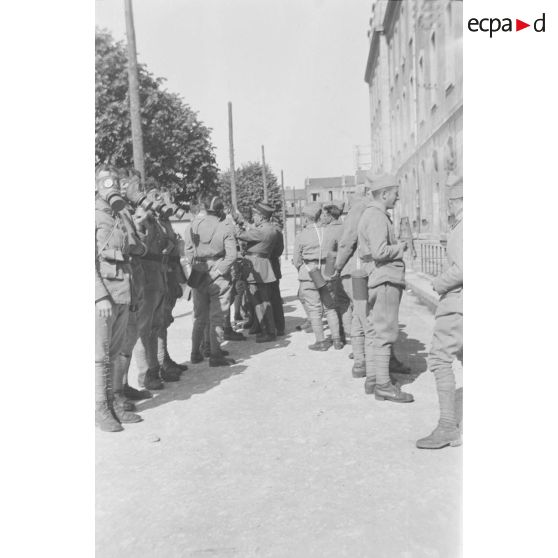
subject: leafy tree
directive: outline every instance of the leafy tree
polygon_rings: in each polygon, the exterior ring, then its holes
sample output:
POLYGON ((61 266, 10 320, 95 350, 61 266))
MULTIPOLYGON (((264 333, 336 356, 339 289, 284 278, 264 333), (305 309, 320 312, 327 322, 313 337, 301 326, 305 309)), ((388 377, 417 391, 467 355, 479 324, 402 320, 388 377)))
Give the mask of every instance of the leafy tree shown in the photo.
MULTIPOLYGON (((262 165, 258 162, 250 162, 242 165, 242 167, 236 170, 235 177, 237 196, 237 204, 239 212, 247 219, 251 219, 253 206, 255 202, 263 200, 263 188, 262 165)), ((268 192, 268 204, 275 208, 274 219, 282 225, 282 193, 277 178, 266 163, 266 180, 268 192)), ((230 170, 221 174, 220 179, 219 194, 228 206, 231 204, 231 181, 230 170)))
MULTIPOLYGON (((141 63, 138 68, 139 86, 146 175, 154 178, 160 185, 173 189, 178 200, 188 200, 200 194, 210 194, 216 192, 218 181, 218 171, 210 135, 211 130, 198 119, 197 114, 177 95, 161 88, 164 79, 155 77, 141 63)), ((95 143, 96 163, 111 163, 117 166, 133 166, 133 157, 128 87, 127 51, 123 41, 115 42, 109 31, 96 29, 95 96, 96 100, 95 121, 96 138, 95 143)))

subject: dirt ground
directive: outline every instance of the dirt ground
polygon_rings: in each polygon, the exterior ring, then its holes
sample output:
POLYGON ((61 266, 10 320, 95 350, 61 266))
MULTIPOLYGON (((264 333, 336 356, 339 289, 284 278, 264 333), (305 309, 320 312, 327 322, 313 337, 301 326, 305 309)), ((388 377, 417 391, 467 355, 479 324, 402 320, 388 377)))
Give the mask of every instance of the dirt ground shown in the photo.
MULTIPOLYGON (((364 394, 363 381, 351 378, 350 345, 341 351, 313 352, 306 349, 314 336, 293 330, 304 314, 296 296, 298 285, 292 265, 284 263, 284 278, 281 284, 287 319, 287 336, 272 344, 256 344, 252 335, 246 342, 226 343, 237 364, 229 368, 209 368, 206 362, 190 367, 179 383, 170 383, 152 399, 138 405, 144 422, 125 426, 124 433, 96 433, 96 545, 98 558, 243 557, 455 558, 461 555, 461 447, 433 451, 416 450, 415 440, 431 432, 437 421, 437 401, 432 374, 426 371, 426 359, 434 316, 410 294, 404 293, 400 315, 401 335, 396 350, 401 360, 413 366, 414 374, 406 388, 417 400, 407 405, 380 402, 364 394)), ((181 299, 175 310, 176 319, 169 332, 170 353, 179 363, 189 360, 192 305, 181 299)))

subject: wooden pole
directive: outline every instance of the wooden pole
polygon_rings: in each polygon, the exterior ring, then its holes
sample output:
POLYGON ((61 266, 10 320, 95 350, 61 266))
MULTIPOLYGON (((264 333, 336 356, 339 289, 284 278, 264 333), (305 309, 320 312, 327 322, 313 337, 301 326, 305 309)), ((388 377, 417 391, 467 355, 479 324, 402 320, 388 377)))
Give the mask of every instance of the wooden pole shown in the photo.
POLYGON ((262 167, 263 189, 263 196, 264 198, 263 200, 266 204, 268 201, 268 197, 267 182, 266 178, 265 159, 265 154, 264 147, 262 144, 261 148, 262 152, 262 167))
POLYGON ((294 186, 293 188, 293 217, 294 233, 295 237, 296 235, 296 218, 297 214, 296 201, 296 192, 294 186))
POLYGON ((143 185, 145 182, 145 177, 143 142, 141 122, 138 72, 137 65, 137 55, 135 33, 132 6, 132 0, 124 0, 125 6, 126 32, 127 36, 128 56, 128 66, 130 110, 133 152, 134 166, 141 174, 141 179, 143 185))
POLYGON ((281 170, 281 179, 282 201, 282 215, 283 219, 284 241, 284 248, 285 260, 289 259, 288 258, 288 240, 287 225, 286 208, 286 204, 284 184, 283 170, 281 170))
POLYGON ((229 134, 229 152, 230 164, 231 186, 231 199, 233 208, 236 213, 238 211, 237 206, 237 196, 235 176, 234 150, 233 137, 233 130, 232 107, 232 103, 228 101, 228 112, 229 134))

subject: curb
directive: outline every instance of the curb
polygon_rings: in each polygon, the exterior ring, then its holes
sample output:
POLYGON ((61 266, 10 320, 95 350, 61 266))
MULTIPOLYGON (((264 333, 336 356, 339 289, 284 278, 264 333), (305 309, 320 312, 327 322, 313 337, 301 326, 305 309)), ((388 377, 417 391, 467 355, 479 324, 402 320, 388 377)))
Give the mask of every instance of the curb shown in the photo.
POLYGON ((423 304, 433 313, 435 313, 439 300, 439 295, 431 288, 430 278, 424 274, 411 271, 407 271, 405 279, 407 291, 415 295, 419 300, 423 304))

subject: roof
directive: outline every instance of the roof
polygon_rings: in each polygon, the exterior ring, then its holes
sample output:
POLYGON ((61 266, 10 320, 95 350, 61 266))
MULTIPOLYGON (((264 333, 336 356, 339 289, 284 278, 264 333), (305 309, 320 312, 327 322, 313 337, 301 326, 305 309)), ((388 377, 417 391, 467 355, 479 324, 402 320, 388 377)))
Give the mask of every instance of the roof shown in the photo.
POLYGON ((345 175, 343 176, 332 177, 312 178, 306 178, 306 188, 319 189, 340 188, 344 186, 355 186, 355 177, 351 175, 345 175))

